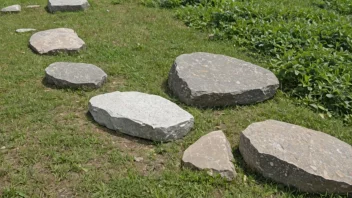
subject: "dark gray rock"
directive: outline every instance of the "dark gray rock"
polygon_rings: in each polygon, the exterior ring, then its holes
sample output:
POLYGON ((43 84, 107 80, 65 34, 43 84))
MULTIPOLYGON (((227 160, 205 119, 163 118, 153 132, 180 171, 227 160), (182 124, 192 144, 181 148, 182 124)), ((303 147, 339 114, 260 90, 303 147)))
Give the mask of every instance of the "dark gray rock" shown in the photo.
POLYGON ((183 137, 190 131, 193 126, 194 120, 193 116, 175 104, 168 100, 159 96, 136 92, 113 92, 96 96, 90 99, 89 104, 89 110, 95 121, 108 128, 114 130, 133 136, 156 141, 172 141, 183 137))
POLYGON ((35 33, 31 37, 29 43, 30 48, 34 50, 36 53, 41 54, 54 54, 60 52, 77 52, 84 48, 85 46, 85 42, 81 39, 78 36, 74 31, 74 30, 66 28, 59 28, 55 29, 52 29, 35 33))
POLYGON ((13 6, 9 6, 2 9, 1 10, 2 13, 17 13, 21 11, 21 6, 19 5, 11 5, 13 6))
POLYGON ((103 70, 96 66, 91 64, 79 63, 57 62, 48 66, 45 70, 45 74, 46 74, 45 78, 48 84, 52 84, 58 87, 63 88, 97 88, 101 87, 106 80, 107 74, 103 70))
POLYGON ((226 179, 231 180, 236 176, 236 172, 233 163, 234 159, 231 148, 230 144, 225 135, 222 131, 214 131, 203 136, 199 139, 193 144, 185 150, 182 160, 183 166, 200 170, 207 170, 209 175, 219 174, 226 179))
POLYGON ((279 81, 273 73, 268 70, 250 63, 227 56, 200 52, 189 54, 184 54, 176 58, 169 75, 168 83, 170 88, 177 97, 183 102, 189 105, 205 107, 236 105, 242 105, 251 104, 264 101, 274 96, 279 85, 279 81))
POLYGON ((49 12, 66 11, 78 11, 87 9, 90 6, 87 0, 49 0, 48 3, 48 8, 49 12))
POLYGON ((309 129, 300 126, 272 120, 252 124, 241 133, 239 148, 244 160, 250 167, 266 177, 280 183, 298 188, 302 191, 316 193, 352 193, 352 147, 348 144, 337 139, 327 134, 309 129))

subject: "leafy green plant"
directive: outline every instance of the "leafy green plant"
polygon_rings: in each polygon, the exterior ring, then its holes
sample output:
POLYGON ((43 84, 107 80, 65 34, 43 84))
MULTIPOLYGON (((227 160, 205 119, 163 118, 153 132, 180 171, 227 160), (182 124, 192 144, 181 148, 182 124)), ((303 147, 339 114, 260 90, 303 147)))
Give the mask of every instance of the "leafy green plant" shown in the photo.
MULTIPOLYGON (((235 46, 245 47, 267 58, 271 70, 277 75, 282 85, 283 90, 293 96, 300 98, 302 103, 307 105, 328 116, 344 116, 346 121, 350 120, 352 112, 352 26, 349 18, 329 10, 319 9, 315 6, 305 7, 300 6, 294 8, 282 4, 274 5, 276 1, 261 1, 257 0, 247 1, 214 0, 202 1, 190 1, 178 4, 182 6, 177 11, 177 17, 182 20, 189 26, 199 29, 207 29, 212 31, 212 39, 227 39, 232 40, 235 46)), ((343 5, 345 1, 341 0, 330 1, 326 0, 324 2, 333 2, 337 5, 343 5)))

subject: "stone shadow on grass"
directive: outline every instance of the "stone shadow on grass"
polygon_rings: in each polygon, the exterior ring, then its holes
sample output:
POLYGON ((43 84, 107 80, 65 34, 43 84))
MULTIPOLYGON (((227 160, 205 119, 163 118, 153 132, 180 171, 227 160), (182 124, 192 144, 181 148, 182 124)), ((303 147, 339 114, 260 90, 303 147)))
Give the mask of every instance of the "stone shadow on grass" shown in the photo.
MULTIPOLYGON (((49 83, 46 77, 44 77, 41 82, 42 82, 43 85, 48 88, 54 89, 71 90, 78 91, 80 90, 85 91, 89 91, 87 92, 92 91, 100 88, 96 88, 85 86, 70 87, 66 87, 58 86, 52 83, 49 83)), ((101 86, 103 87, 105 83, 101 86)))
POLYGON ((156 142, 149 140, 133 136, 128 135, 121 132, 109 129, 106 127, 98 124, 93 118, 89 111, 87 111, 85 115, 88 121, 89 121, 93 124, 98 128, 103 131, 111 135, 124 139, 126 139, 132 142, 145 145, 154 145, 158 142, 156 142))

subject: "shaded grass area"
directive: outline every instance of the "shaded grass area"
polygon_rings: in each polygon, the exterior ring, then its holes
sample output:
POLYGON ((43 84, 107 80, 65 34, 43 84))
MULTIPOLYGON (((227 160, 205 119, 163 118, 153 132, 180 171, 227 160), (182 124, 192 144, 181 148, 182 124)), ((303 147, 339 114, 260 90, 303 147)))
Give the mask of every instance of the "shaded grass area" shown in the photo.
MULTIPOLYGON (((218 109, 200 109, 184 105, 171 95, 165 84, 169 70, 176 56, 185 53, 201 51, 228 55, 268 67, 266 63, 255 55, 235 49, 229 41, 208 41, 208 35, 188 28, 174 18, 171 11, 143 7, 138 1, 125 1, 113 6, 110 0, 99 0, 91 1, 91 8, 85 12, 48 14, 44 9, 47 0, 37 0, 42 7, 38 9, 24 9, 20 14, 0 15, 0 183, 0 196, 6 197, 176 197, 320 197, 320 195, 305 194, 264 179, 247 168, 238 151, 239 134, 251 123, 268 119, 275 119, 323 131, 352 145, 351 129, 344 126, 341 120, 323 118, 306 108, 296 105, 296 100, 290 99, 280 92, 272 100, 252 106, 241 106, 218 109), (87 112, 89 99, 95 95, 114 91, 137 91, 160 95, 178 104, 195 116, 195 127, 184 139, 169 143, 156 143, 131 137, 111 131, 97 125, 87 112), (194 172, 180 168, 180 161, 183 151, 201 136, 211 131, 220 129, 224 130, 233 148, 236 160, 235 165, 238 176, 235 181, 229 182, 208 176, 203 172, 194 172), (48 65, 57 61, 83 62, 98 65, 109 75, 107 83, 99 90, 90 91, 58 89, 49 88, 43 84, 44 70, 48 65), (60 27, 73 28, 87 44, 87 49, 78 54, 51 56, 40 56, 33 53, 27 46, 31 33, 18 34, 14 31, 19 28, 33 28, 43 30, 60 27), (133 157, 143 157, 143 161, 135 162, 133 157)), ((28 5, 28 0, 5 0, 0 3, 1 7, 17 3, 28 5)))

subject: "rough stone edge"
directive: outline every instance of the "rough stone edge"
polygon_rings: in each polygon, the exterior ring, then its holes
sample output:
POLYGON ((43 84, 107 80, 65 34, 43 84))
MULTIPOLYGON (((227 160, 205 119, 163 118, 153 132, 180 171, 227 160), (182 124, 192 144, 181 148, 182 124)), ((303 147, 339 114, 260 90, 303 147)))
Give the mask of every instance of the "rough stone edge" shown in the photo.
POLYGON ((32 46, 31 42, 29 42, 29 46, 32 51, 38 54, 43 55, 56 55, 61 53, 74 54, 79 53, 81 51, 86 49, 86 45, 84 41, 80 38, 83 42, 83 44, 80 48, 74 49, 61 49, 51 50, 47 52, 41 52, 37 50, 34 46, 32 46))
POLYGON ((194 118, 190 113, 191 119, 187 121, 179 123, 167 129, 163 128, 154 128, 149 125, 145 125, 141 126, 138 121, 122 117, 118 118, 119 117, 113 117, 106 111, 100 108, 94 107, 91 103, 91 99, 88 104, 89 108, 89 111, 95 121, 101 125, 106 127, 111 130, 117 131, 123 133, 127 135, 141 138, 154 141, 163 142, 167 142, 172 141, 183 138, 185 136, 190 132, 194 125, 194 118), (121 127, 114 126, 113 123, 118 122, 123 123, 135 129, 130 133, 121 129, 121 127), (182 134, 178 136, 165 136, 165 131, 173 130, 179 126, 185 125, 186 123, 186 127, 180 128, 186 130, 173 131, 175 132, 171 134, 182 134), (98 111, 106 115, 105 118, 109 118, 109 120, 102 120, 98 118, 98 111), (153 136, 160 136, 163 138, 155 139, 150 138, 153 136), (141 136, 136 134, 146 134, 141 136), (139 131, 134 133, 133 131, 139 131), (146 133, 142 132, 149 131, 146 133))
POLYGON ((177 62, 175 61, 172 66, 170 70, 168 80, 168 84, 169 88, 174 95, 178 97, 181 102, 183 102, 188 105, 192 105, 192 101, 188 99, 191 97, 191 91, 188 87, 187 82, 186 82, 182 79, 179 77, 177 69, 177 62))
POLYGON ((239 150, 242 156, 247 165, 253 170, 259 173, 265 177, 270 179, 276 182, 285 184, 285 185, 294 187, 302 191, 312 193, 340 193, 338 194, 348 193, 352 192, 352 186, 343 182, 339 182, 331 180, 326 179, 320 176, 309 173, 299 168, 293 164, 286 162, 271 155, 267 154, 261 153, 252 145, 250 140, 243 134, 246 130, 240 134, 239 150), (299 181, 293 180, 284 180, 290 175, 296 175, 296 177, 302 177, 306 175, 311 175, 310 180, 306 178, 303 179, 305 184, 308 183, 318 183, 314 186, 320 186, 320 189, 314 191, 307 185, 299 185, 299 181), (336 185, 340 185, 350 186, 349 188, 345 188, 347 191, 339 191, 327 187, 331 184, 336 185), (283 173, 279 175, 284 179, 280 181, 278 178, 273 178, 270 172, 281 172, 283 173), (264 169, 260 168, 262 164, 272 167, 272 170, 264 169), (278 163, 282 165, 281 168, 276 166, 270 166, 270 162, 274 162, 274 165, 278 163), (323 183, 330 183, 327 185, 320 185, 322 180, 326 181, 323 183), (258 167, 254 166, 255 162, 260 162, 258 167), (285 177, 285 173, 289 170, 293 171, 289 173, 285 177))
POLYGON ((51 75, 48 74, 46 70, 45 71, 45 75, 44 80, 45 82, 58 88, 62 88, 81 89, 97 89, 101 87, 107 80, 107 75, 104 71, 105 75, 101 78, 103 79, 96 84, 94 83, 87 83, 75 84, 69 81, 64 80, 60 80, 55 78, 51 75))

